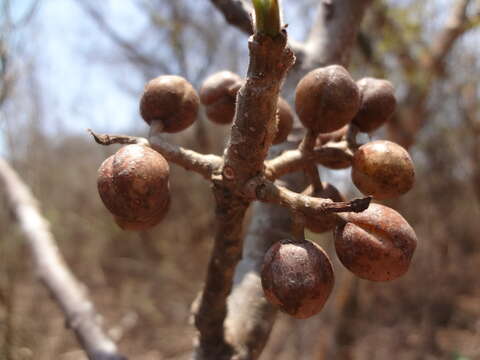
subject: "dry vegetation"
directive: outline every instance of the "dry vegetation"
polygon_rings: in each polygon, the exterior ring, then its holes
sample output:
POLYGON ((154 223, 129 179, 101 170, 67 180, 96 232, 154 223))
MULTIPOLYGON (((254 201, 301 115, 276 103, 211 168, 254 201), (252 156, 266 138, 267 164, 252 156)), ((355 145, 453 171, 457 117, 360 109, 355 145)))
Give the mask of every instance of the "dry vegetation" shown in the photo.
MULTIPOLYGON (((480 200, 475 174, 480 166, 475 150, 480 142, 479 134, 472 131, 472 123, 478 120, 478 102, 466 109, 462 92, 456 90, 468 84, 468 79, 480 74, 479 65, 469 65, 466 69, 474 75, 450 73, 438 75, 442 81, 432 82, 424 126, 411 150, 417 170, 415 187, 404 198, 387 204, 403 214, 417 232, 419 245, 407 276, 392 282, 377 283, 356 279, 341 266, 333 252, 331 234, 320 236, 311 234, 310 238, 325 246, 334 262, 337 280, 333 294, 322 313, 308 320, 293 320, 280 314, 261 360, 322 359, 357 360, 398 359, 402 360, 457 359, 480 359, 480 241, 480 200)), ((12 128, 11 138, 22 136, 9 160, 35 194, 69 265, 80 280, 86 284, 111 336, 119 342, 121 350, 133 359, 188 359, 191 353, 194 328, 189 321, 191 304, 202 287, 210 250, 214 217, 212 196, 208 184, 198 177, 172 165, 172 206, 166 219, 152 231, 135 233, 125 232, 116 227, 96 193, 96 168, 116 149, 95 146, 86 134, 66 135, 59 139, 33 126, 27 132, 12 128)), ((71 333, 65 330, 64 317, 35 277, 29 252, 6 206, 0 206, 0 360, 68 360, 85 359, 71 333)), ((222 149, 224 132, 203 120, 193 130, 174 138, 177 143, 206 152, 222 149)), ((369 62, 358 52, 354 60, 354 73, 364 73, 359 65, 367 63, 371 72, 378 71, 378 62, 369 62)), ((451 54, 447 69, 464 60, 469 44, 464 42, 461 49, 451 54)), ((412 78, 398 70, 392 78, 406 81, 412 78)), ((382 71, 394 71, 386 64, 382 71)))

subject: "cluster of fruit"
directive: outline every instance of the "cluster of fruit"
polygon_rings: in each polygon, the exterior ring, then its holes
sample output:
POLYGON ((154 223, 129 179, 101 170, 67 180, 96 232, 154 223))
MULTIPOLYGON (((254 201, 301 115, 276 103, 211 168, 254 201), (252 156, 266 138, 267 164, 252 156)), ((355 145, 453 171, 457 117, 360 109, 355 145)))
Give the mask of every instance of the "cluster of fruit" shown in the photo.
MULTIPOLYGON (((312 71, 301 80, 296 88, 295 105, 298 116, 303 125, 316 136, 317 145, 344 140, 352 124, 360 132, 370 132, 377 129, 391 117, 395 109, 396 103, 393 86, 384 79, 365 78, 355 82, 342 66, 333 65, 312 71)), ((310 231, 319 233, 333 230, 337 255, 344 266, 359 277, 373 281, 386 281, 395 279, 407 272, 417 243, 415 232, 401 215, 392 209, 379 204, 371 204, 368 209, 360 213, 335 214, 304 218, 305 225, 310 231)), ((261 272, 262 284, 267 299, 285 312, 297 318, 307 318, 317 313, 322 309, 332 290, 334 282, 334 274, 330 260, 321 247, 307 240, 286 239, 276 243, 267 251, 261 272)), ((351 166, 352 181, 361 192, 378 200, 398 197, 410 190, 414 182, 414 169, 412 161, 405 149, 395 143, 387 141, 373 141, 353 149, 353 160, 347 164, 335 165, 336 169, 351 166)), ((323 183, 318 190, 307 189, 305 193, 317 197, 328 198, 334 201, 345 201, 340 192, 331 184, 323 183)))
MULTIPOLYGON (((295 109, 300 121, 315 141, 313 145, 320 147, 347 139, 351 131, 370 132, 377 129, 392 116, 396 105, 393 87, 387 80, 367 78, 355 82, 347 71, 337 64, 310 71, 297 85, 295 97, 295 109)), ((305 217, 305 227, 314 232, 334 231, 335 246, 339 259, 351 271, 361 278, 377 281, 393 280, 407 271, 416 246, 416 235, 405 219, 394 210, 379 204, 372 204, 363 213, 327 214, 305 217)), ((106 160, 99 169, 98 187, 102 200, 121 228, 128 230, 144 230, 156 225, 164 218, 170 203, 168 163, 161 154, 144 145, 128 145, 106 160)), ((319 246, 307 240, 290 239, 277 242, 267 251, 262 271, 262 283, 267 299, 292 316, 303 318, 314 315, 323 307, 333 287, 334 275, 329 258, 319 246)), ((206 79, 198 95, 192 85, 180 76, 161 76, 148 82, 140 102, 140 112, 144 120, 158 131, 173 133, 181 131, 193 124, 198 114, 200 103, 204 105, 207 118, 218 124, 230 124, 235 116, 237 94, 244 82, 238 75, 224 70, 206 79)), ((388 141, 373 141, 360 146, 348 142, 351 162, 331 165, 336 169, 351 166, 352 181, 362 193, 378 200, 394 198, 407 192, 414 185, 414 165, 405 148, 388 141)), ((292 128, 294 113, 286 101, 279 97, 276 120, 277 132, 273 142, 277 144, 286 140, 292 128)), ((324 183, 307 189, 303 194, 344 202, 342 194, 331 184, 324 183)))
MULTIPOLYGON (((168 180, 169 176, 169 165, 162 155, 146 146, 133 144, 124 147, 103 162, 98 171, 98 188, 101 198, 108 210, 112 213, 117 224, 124 230, 146 230, 160 223, 168 211, 170 197, 168 180)), ((232 72, 222 71, 206 79, 200 91, 200 97, 189 82, 180 76, 166 75, 157 77, 146 84, 140 103, 140 114, 149 125, 155 123, 157 132, 176 133, 186 129, 192 125, 198 116, 200 102, 204 105, 208 119, 219 124, 227 124, 233 122, 236 95, 243 83, 241 78, 232 72)), ((293 122, 293 113, 289 105, 283 98, 278 101, 278 131, 274 141, 275 145, 285 141, 292 128, 293 122)))

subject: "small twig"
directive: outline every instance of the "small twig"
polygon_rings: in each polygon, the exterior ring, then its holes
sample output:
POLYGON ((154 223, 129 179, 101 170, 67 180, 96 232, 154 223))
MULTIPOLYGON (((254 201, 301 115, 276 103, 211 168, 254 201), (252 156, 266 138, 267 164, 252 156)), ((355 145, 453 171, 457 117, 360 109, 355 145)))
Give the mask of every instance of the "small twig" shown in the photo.
POLYGON ((167 160, 176 164, 188 170, 197 172, 208 180, 210 180, 214 172, 221 168, 223 161, 221 157, 212 154, 206 155, 172 144, 163 139, 160 133, 151 134, 150 141, 142 137, 138 137, 123 135, 118 135, 98 134, 89 129, 88 130, 98 144, 104 145, 121 144, 139 144, 149 146, 164 156, 167 160))
POLYGON ((360 131, 358 127, 355 124, 351 123, 348 126, 347 134, 346 135, 346 139, 348 146, 348 147, 351 151, 355 151, 359 146, 358 142, 357 141, 357 137, 360 131))
POLYGON ((312 184, 314 191, 319 191, 323 190, 323 186, 321 180, 319 171, 314 159, 314 154, 313 149, 315 145, 318 134, 310 130, 308 130, 304 138, 300 144, 298 148, 302 154, 302 157, 306 160, 303 168, 306 176, 310 184, 312 184))
MULTIPOLYGON (((301 170, 310 159, 304 155, 299 149, 287 151, 275 158, 265 162, 265 174, 268 179, 273 180, 277 179, 284 175, 301 170)), ((343 141, 335 143, 329 143, 319 148, 315 148, 312 153, 313 158, 316 163, 322 165, 329 166, 336 163, 351 163, 353 156, 347 145, 347 141, 343 141)))
POLYGON ((333 202, 333 200, 307 196, 290 191, 286 188, 277 185, 267 180, 262 180, 257 178, 252 180, 247 186, 247 193, 255 196, 258 200, 283 206, 295 211, 300 212, 306 215, 315 217, 316 216, 344 212, 361 212, 368 208, 372 198, 370 197, 360 198, 345 202, 333 202))
POLYGON ((293 238, 296 242, 304 242, 305 240, 305 217, 303 213, 299 212, 292 212, 292 219, 293 217, 291 233, 293 238))
POLYGON ((0 158, 0 179, 4 184, 11 209, 15 214, 25 236, 36 265, 36 271, 40 279, 60 306, 66 317, 68 325, 75 333, 80 344, 91 360, 127 360, 124 356, 120 355, 115 344, 102 329, 99 323, 99 316, 92 303, 86 295, 85 288, 73 275, 62 257, 49 228, 49 223, 40 213, 37 202, 26 185, 22 181, 15 172, 4 160, 0 158))

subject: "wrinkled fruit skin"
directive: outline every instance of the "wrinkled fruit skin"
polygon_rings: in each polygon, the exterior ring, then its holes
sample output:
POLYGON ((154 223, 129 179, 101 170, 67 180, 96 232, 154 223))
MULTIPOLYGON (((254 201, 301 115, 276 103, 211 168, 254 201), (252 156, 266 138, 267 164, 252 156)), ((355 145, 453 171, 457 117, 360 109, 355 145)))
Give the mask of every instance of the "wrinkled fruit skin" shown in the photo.
POLYGON ((388 199, 397 197, 407 192, 413 187, 415 176, 414 165, 408 153, 404 148, 397 144, 389 141, 379 140, 362 145, 355 153, 353 158, 351 175, 353 183, 363 194, 372 196, 377 199, 388 199))
POLYGON ((334 275, 331 263, 326 253, 317 245, 309 241, 298 243, 293 243, 288 240, 282 240, 271 246, 265 256, 261 274, 262 286, 266 297, 269 302, 277 306, 283 311, 296 318, 307 318, 316 314, 322 309, 332 290, 334 282, 334 275))
POLYGON ((235 112, 236 95, 242 84, 242 79, 235 73, 228 71, 222 71, 212 75, 205 80, 200 91, 200 101, 206 108, 206 114, 208 119, 219 124, 228 124, 232 122, 235 112))
POLYGON ((388 81, 383 79, 369 78, 364 78, 356 82, 361 92, 361 101, 360 110, 352 121, 362 132, 371 132, 377 129, 390 119, 395 110, 396 104, 396 100, 392 84, 388 81))
POLYGON ((122 148, 102 163, 98 171, 97 185, 100 197, 107 208, 114 216, 117 223, 121 228, 128 230, 143 230, 154 226, 160 222, 167 213, 170 201, 169 182, 169 166, 166 160, 158 153, 150 148, 140 145, 129 145, 122 148))
POLYGON ((360 213, 349 213, 345 215, 347 222, 336 227, 334 234, 336 252, 343 265, 359 277, 365 279, 373 281, 388 281, 399 277, 406 273, 408 269, 417 244, 416 234, 409 224, 399 213, 392 209, 382 205, 372 203, 367 210, 360 213))
POLYGON ((279 144, 285 141, 290 133, 293 127, 294 116, 291 108, 287 101, 280 97, 279 98, 277 108, 278 119, 277 126, 277 132, 273 142, 274 145, 279 144))
POLYGON ((161 121, 163 126, 163 131, 169 133, 175 133, 183 130, 189 127, 197 118, 199 107, 199 98, 196 91, 190 83, 182 77, 173 75, 162 75, 148 82, 145 87, 140 103, 140 113, 144 120, 150 125, 152 121, 161 121))
MULTIPOLYGON (((305 217, 305 227, 312 232, 317 233, 322 233, 334 229, 337 224, 337 217, 334 215, 329 214, 329 215, 320 216, 316 217, 305 217)), ((329 199, 333 201, 338 202, 345 201, 345 199, 336 187, 329 183, 322 182, 323 187, 322 191, 316 192, 310 195, 310 196, 329 199)))
POLYGON ((327 133, 335 131, 339 129, 351 121, 359 110, 360 102, 360 92, 355 82, 346 69, 339 65, 332 65, 330 66, 316 69, 308 73, 297 85, 295 97, 295 108, 300 120, 305 127, 319 133, 327 133))

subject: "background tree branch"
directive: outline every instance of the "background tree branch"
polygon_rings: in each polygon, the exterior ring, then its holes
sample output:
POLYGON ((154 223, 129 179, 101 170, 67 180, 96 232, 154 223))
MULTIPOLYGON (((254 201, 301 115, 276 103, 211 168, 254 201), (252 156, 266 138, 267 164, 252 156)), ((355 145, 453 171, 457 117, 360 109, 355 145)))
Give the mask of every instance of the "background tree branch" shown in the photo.
MULTIPOLYGON (((431 90, 437 82, 448 76, 444 68, 444 65, 457 40, 467 31, 472 29, 472 21, 467 15, 468 6, 471 4, 471 0, 457 0, 453 5, 452 10, 443 27, 428 48, 424 49, 423 56, 419 56, 412 61, 407 62, 415 64, 415 68, 409 65, 405 67, 409 72, 413 71, 417 74, 416 79, 410 84, 405 96, 399 107, 400 110, 396 113, 388 123, 388 134, 391 140, 396 142, 407 148, 413 144, 418 133, 424 125, 429 116, 428 100, 431 90)), ((409 46, 405 43, 405 49, 409 46)))
POLYGON ((253 25, 251 13, 252 12, 252 8, 250 4, 243 0, 211 0, 212 4, 224 15, 225 19, 230 25, 234 26, 247 35, 251 35, 253 32, 253 25))
POLYGON ((36 265, 36 272, 43 283, 57 302, 65 315, 67 324, 74 332, 80 344, 85 351, 90 360, 127 360, 118 351, 116 346, 106 333, 102 329, 99 322, 100 317, 91 301, 87 297, 85 287, 77 281, 69 269, 61 255, 49 228, 47 220, 40 214, 37 203, 27 186, 21 180, 15 172, 4 160, 0 157, 0 178, 5 188, 10 207, 24 234, 36 265))

